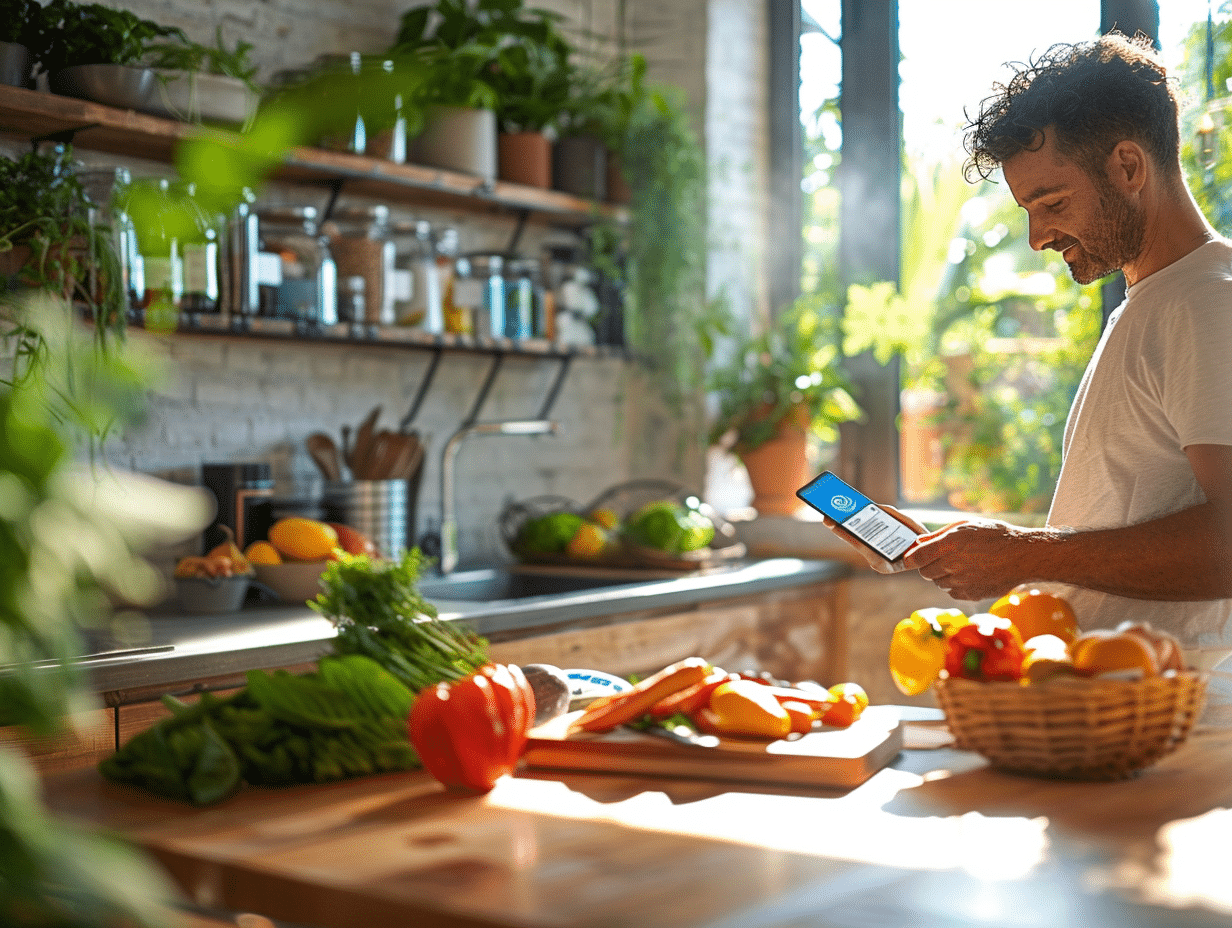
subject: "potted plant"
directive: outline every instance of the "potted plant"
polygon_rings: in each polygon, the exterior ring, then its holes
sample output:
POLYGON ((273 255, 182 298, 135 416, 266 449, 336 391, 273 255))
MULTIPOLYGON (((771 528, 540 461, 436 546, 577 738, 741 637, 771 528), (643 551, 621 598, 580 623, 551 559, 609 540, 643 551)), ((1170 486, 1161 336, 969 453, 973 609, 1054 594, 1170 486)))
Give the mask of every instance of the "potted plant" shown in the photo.
POLYGON ((570 62, 572 48, 558 26, 559 16, 543 11, 523 11, 520 2, 492 24, 501 37, 495 59, 488 67, 488 79, 498 95, 497 109, 500 175, 503 179, 543 188, 552 186, 552 136, 573 89, 574 70, 570 62))
POLYGON ((143 59, 154 40, 171 38, 186 43, 187 39, 179 28, 163 26, 124 10, 115 10, 97 3, 79 4, 69 0, 52 0, 43 9, 44 27, 38 49, 31 50, 42 69, 47 72, 49 87, 53 92, 126 108, 145 109, 150 105, 155 86, 155 74, 143 64, 143 59))
POLYGON ((629 115, 633 106, 632 97, 623 97, 622 92, 635 90, 626 80, 635 61, 643 63, 641 57, 619 59, 607 68, 581 67, 573 72, 570 92, 558 117, 559 135, 553 147, 553 186, 564 192, 599 201, 608 199, 609 160, 613 157, 614 147, 623 143, 623 134, 629 126, 629 115))
MULTIPOLYGON (((58 146, 48 152, 34 150, 17 159, 0 158, 0 278, 4 280, 5 302, 11 305, 14 294, 41 291, 85 307, 101 336, 124 330, 126 297, 119 260, 110 224, 91 220, 92 203, 73 170, 69 146, 58 146)), ((38 343, 27 340, 21 327, 9 332, 27 349, 38 343)))
POLYGON ((174 41, 148 43, 143 56, 143 61, 156 71, 157 93, 150 109, 158 109, 158 114, 193 122, 212 121, 236 124, 247 124, 255 113, 259 91, 254 79, 258 68, 249 57, 254 45, 239 39, 228 49, 218 26, 213 45, 206 45, 181 37, 174 41))
POLYGON ((499 98, 490 78, 491 66, 498 53, 499 34, 488 26, 497 0, 481 0, 473 10, 464 0, 439 0, 434 7, 418 7, 404 13, 390 58, 405 62, 422 77, 414 101, 424 112, 424 127, 412 145, 412 159, 424 164, 475 174, 491 184, 498 171, 496 110, 499 98))
POLYGON ((812 475, 807 455, 810 439, 837 442, 839 423, 861 419, 861 412, 852 395, 852 386, 839 362, 837 317, 823 311, 815 297, 803 297, 761 332, 752 332, 737 340, 728 361, 711 368, 708 385, 718 403, 709 434, 711 443, 735 453, 747 469, 754 492, 753 507, 762 515, 790 515, 800 506, 794 492, 812 475))
POLYGON ((41 46, 42 38, 46 31, 43 8, 36 0, 0 0, 0 83, 12 86, 27 86, 34 62, 34 51, 41 46))

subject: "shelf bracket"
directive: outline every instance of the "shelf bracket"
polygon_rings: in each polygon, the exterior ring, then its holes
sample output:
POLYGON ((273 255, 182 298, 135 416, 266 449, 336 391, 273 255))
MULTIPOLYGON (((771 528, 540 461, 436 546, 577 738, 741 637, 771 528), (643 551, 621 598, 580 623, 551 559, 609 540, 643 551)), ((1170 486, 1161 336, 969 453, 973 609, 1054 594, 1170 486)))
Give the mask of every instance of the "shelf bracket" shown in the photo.
POLYGON ((461 423, 461 428, 469 427, 475 423, 499 372, 504 359, 504 352, 495 352, 487 374, 469 414, 461 423))
POLYGON ((332 215, 345 182, 345 178, 338 177, 327 180, 326 185, 329 189, 329 195, 325 206, 322 213, 319 225, 329 220, 332 215))
POLYGON ((83 125, 33 137, 30 140, 33 151, 37 151, 40 144, 47 142, 68 145, 73 145, 76 133, 98 127, 97 122, 83 125))
POLYGON ((566 354, 560 357, 560 362, 556 376, 548 391, 540 410, 538 418, 544 420, 548 419, 565 381, 574 355, 566 354))
POLYGON ((418 387, 408 411, 400 422, 399 431, 405 433, 413 422, 429 390, 439 365, 443 352, 442 347, 438 346, 433 349, 433 353, 427 369, 418 387))
POLYGON ((517 247, 524 232, 525 227, 530 215, 530 210, 525 208, 517 210, 516 224, 506 249, 506 254, 512 256, 516 254, 517 247))

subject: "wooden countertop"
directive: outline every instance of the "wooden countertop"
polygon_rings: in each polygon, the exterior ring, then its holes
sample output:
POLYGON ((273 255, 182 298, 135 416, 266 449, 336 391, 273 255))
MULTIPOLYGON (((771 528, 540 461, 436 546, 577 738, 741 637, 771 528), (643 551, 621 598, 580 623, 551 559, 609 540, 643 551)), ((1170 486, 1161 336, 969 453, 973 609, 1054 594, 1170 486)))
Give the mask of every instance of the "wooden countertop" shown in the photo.
POLYGON ((522 771, 483 797, 450 794, 423 773, 368 778, 320 787, 246 791, 219 806, 200 810, 106 783, 92 769, 48 778, 48 804, 61 815, 120 831, 153 852, 197 905, 327 928, 398 925, 613 928, 747 928, 844 925, 938 928, 953 926, 1226 926, 1232 918, 1232 885, 1224 865, 1232 822, 1232 731, 1199 731, 1172 756, 1134 778, 1109 784, 1053 781, 999 773, 974 754, 947 749, 903 751, 892 765, 851 791, 814 791, 638 777, 522 771))

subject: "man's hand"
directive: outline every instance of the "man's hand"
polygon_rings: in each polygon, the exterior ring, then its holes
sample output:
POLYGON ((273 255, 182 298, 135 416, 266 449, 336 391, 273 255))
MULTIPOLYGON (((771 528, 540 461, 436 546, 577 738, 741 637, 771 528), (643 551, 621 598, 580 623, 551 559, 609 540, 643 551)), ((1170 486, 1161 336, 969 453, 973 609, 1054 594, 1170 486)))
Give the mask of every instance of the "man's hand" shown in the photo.
MULTIPOLYGON (((880 573, 889 574, 906 570, 902 557, 894 561, 888 561, 877 552, 829 517, 823 514, 823 522, 837 535, 858 551, 872 568, 880 573)), ((918 522, 889 505, 879 505, 883 510, 916 532, 922 534, 926 532, 926 528, 918 522)))
POLYGON ((999 597, 1028 578, 1029 569, 1024 562, 1024 543, 1030 531, 991 519, 972 519, 954 523, 924 537, 904 554, 903 563, 906 568, 918 570, 921 576, 933 581, 940 589, 958 600, 973 601, 999 597))

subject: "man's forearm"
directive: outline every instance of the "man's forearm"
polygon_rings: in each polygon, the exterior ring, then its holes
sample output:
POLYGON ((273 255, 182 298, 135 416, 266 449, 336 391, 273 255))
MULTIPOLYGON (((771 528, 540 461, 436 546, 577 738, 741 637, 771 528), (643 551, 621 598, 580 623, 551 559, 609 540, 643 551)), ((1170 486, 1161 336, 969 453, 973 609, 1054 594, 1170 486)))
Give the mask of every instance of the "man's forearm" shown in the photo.
POLYGON ((1232 527, 1229 514, 1212 503, 1205 503, 1148 522, 1105 530, 1077 531, 1062 529, 1026 530, 1020 535, 1019 552, 1031 580, 1052 580, 1136 599, 1190 601, 1232 597, 1232 527))

